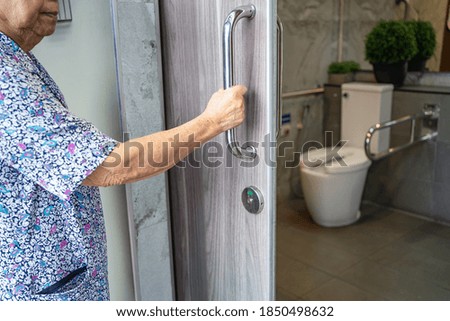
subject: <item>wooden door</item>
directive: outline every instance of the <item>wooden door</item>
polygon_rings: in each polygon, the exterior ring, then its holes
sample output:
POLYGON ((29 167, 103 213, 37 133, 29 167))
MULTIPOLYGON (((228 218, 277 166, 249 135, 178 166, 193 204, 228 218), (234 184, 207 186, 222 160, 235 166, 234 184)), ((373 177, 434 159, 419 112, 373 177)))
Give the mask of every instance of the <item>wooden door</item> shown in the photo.
POLYGON ((211 142, 194 152, 188 160, 170 171, 170 193, 176 291, 178 300, 269 300, 274 298, 274 239, 275 209, 275 172, 276 152, 274 146, 262 146, 264 141, 275 142, 276 120, 276 1, 265 0, 159 0, 163 57, 163 71, 167 128, 175 127, 199 115, 204 109, 211 95, 223 85, 223 25, 228 14, 237 7, 250 4, 255 5, 256 13, 253 19, 241 19, 235 28, 234 57, 236 83, 245 84, 249 89, 246 100, 246 122, 236 130, 239 143, 251 142, 256 148, 258 156, 250 161, 236 158, 228 151, 224 133, 220 135, 211 142), (264 199, 263 210, 258 214, 251 214, 244 207, 241 198, 244 189, 251 186, 258 188, 264 199))

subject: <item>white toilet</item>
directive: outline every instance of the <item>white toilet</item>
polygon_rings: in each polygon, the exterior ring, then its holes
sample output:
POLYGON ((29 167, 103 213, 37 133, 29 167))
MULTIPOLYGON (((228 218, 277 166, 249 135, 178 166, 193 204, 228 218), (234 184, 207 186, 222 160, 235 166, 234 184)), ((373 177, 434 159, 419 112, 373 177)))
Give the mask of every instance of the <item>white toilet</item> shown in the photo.
MULTIPOLYGON (((337 153, 338 157, 332 158, 332 148, 326 148, 310 151, 302 155, 300 168, 301 174, 301 182, 306 204, 312 218, 317 224, 327 227, 335 227, 349 225, 358 220, 360 216, 359 208, 367 174, 371 161, 366 157, 364 149, 364 139, 369 128, 375 124, 390 120, 392 102, 393 86, 389 84, 347 83, 342 86, 341 123, 341 141, 348 141, 337 153)), ((386 150, 389 146, 389 130, 384 130, 372 139, 371 150, 375 152, 386 150)))

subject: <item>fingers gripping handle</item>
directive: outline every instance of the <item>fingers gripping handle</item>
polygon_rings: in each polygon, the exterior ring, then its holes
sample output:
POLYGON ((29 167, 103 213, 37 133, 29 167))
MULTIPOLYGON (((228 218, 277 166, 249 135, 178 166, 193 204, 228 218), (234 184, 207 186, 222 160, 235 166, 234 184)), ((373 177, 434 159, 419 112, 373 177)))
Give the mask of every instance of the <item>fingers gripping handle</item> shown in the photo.
MULTIPOLYGON (((255 16, 256 10, 255 5, 245 5, 237 8, 230 12, 224 23, 223 30, 223 50, 224 82, 224 89, 228 89, 234 85, 234 29, 239 20, 243 18, 251 19, 255 16)), ((253 146, 243 149, 236 140, 236 130, 234 128, 226 131, 226 138, 229 151, 235 156, 239 158, 251 159, 256 158, 256 150, 253 146)))

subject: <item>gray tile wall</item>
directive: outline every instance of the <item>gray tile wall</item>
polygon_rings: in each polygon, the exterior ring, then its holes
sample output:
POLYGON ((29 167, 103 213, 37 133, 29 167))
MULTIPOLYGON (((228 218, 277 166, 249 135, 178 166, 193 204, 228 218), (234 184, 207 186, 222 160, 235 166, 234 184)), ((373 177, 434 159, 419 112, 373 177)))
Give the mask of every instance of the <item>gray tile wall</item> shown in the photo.
MULTIPOLYGON (((392 118, 395 119, 408 114, 413 114, 419 111, 425 103, 434 103, 440 105, 441 111, 438 127, 439 136, 436 140, 424 142, 376 162, 370 167, 363 199, 387 206, 411 212, 439 222, 450 223, 450 171, 449 167, 450 155, 450 131, 449 127, 450 119, 450 94, 444 93, 434 93, 403 91, 395 90, 394 95, 392 118)), ((409 136, 407 127, 391 133, 391 146, 401 143, 402 138, 409 136)))
MULTIPOLYGON (((320 86, 327 80, 327 68, 329 64, 337 59, 338 23, 338 1, 318 0, 278 0, 278 14, 284 25, 284 49, 283 92, 289 92, 313 88, 320 86)), ((323 120, 323 95, 318 95, 297 98, 285 99, 283 103, 283 114, 291 114, 291 127, 288 135, 279 139, 278 144, 282 150, 278 159, 277 176, 277 195, 279 201, 295 198, 301 196, 301 192, 298 167, 289 166, 296 160, 295 154, 301 150, 304 143, 310 140, 322 142, 323 138, 322 124, 323 120)))
POLYGON ((284 113, 289 113, 291 116, 291 129, 288 135, 278 139, 277 179, 277 197, 279 201, 301 197, 302 195, 300 184, 298 161, 299 159, 299 153, 303 150, 305 142, 315 142, 322 145, 324 140, 322 127, 323 113, 323 99, 322 95, 317 95, 304 98, 291 99, 284 102, 284 113))

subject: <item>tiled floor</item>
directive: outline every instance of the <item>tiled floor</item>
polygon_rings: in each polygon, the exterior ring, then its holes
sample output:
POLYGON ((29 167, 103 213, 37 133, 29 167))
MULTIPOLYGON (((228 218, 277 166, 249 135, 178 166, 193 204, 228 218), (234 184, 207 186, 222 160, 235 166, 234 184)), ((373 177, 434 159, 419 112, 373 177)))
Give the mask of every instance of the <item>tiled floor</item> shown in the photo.
POLYGON ((279 205, 277 217, 277 300, 450 300, 450 227, 433 223, 394 211, 367 204, 362 206, 362 217, 357 224, 339 228, 322 228, 310 219, 303 200, 296 200, 279 205))

